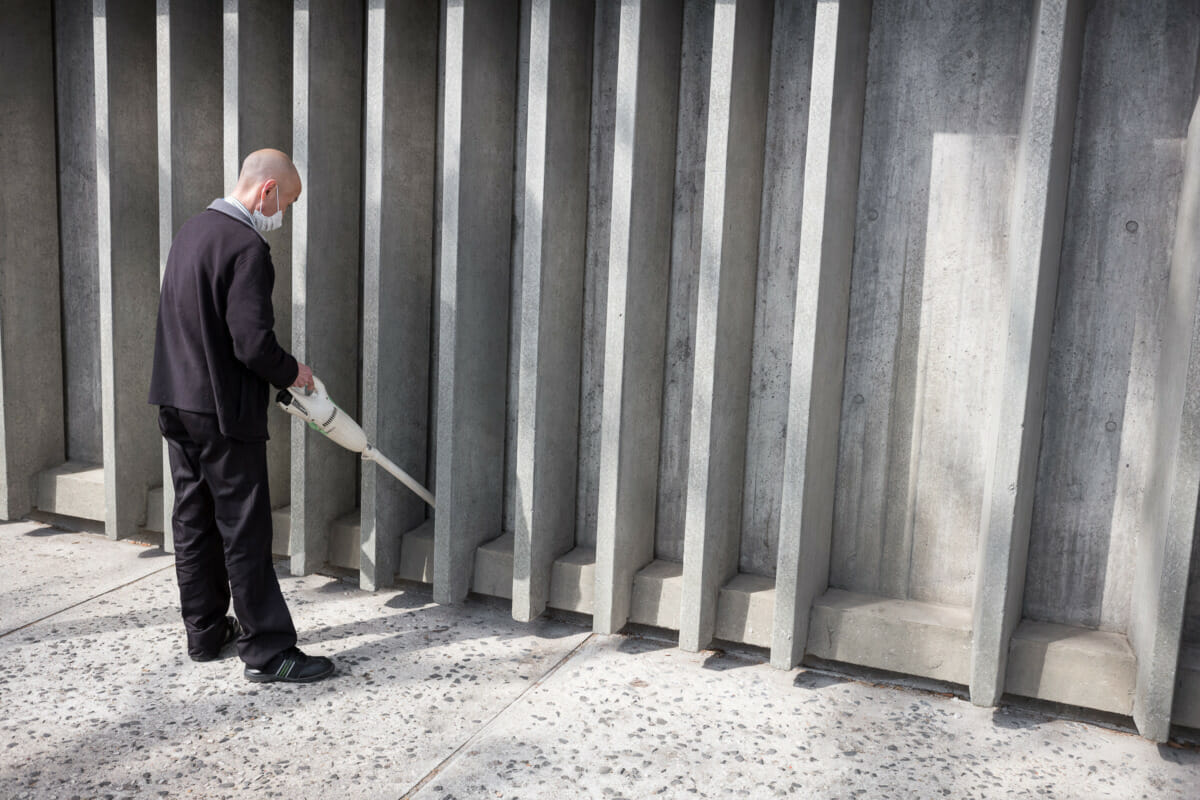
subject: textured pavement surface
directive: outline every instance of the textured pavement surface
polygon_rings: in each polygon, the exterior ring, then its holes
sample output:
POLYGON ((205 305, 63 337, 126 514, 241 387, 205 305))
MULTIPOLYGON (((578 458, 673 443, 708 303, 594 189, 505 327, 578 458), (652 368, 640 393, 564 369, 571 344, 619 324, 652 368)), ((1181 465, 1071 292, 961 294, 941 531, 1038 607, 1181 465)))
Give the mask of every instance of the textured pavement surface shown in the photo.
POLYGON ((1200 798, 1200 753, 1193 747, 1157 746, 1130 734, 1088 723, 1055 719, 1025 708, 981 709, 953 696, 872 684, 814 670, 777 671, 749 653, 685 653, 665 642, 640 637, 598 636, 567 622, 515 623, 503 609, 479 601, 455 608, 435 606, 421 590, 366 593, 329 576, 281 577, 305 650, 336 658, 339 674, 314 685, 254 685, 243 680, 237 658, 197 665, 186 659, 171 558, 155 548, 27 523, 3 523, 0 534, 0 798, 456 798, 937 798, 941 797, 1200 798))

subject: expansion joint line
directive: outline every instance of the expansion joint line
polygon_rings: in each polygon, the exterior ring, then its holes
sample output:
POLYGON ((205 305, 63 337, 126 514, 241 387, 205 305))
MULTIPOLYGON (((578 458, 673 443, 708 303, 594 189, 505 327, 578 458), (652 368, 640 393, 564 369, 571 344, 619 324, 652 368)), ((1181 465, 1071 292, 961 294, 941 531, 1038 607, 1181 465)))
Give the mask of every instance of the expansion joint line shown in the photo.
POLYGON ((167 569, 172 569, 175 564, 171 563, 126 582, 101 592, 98 594, 84 599, 8 631, 0 633, 0 639, 23 630, 104 596, 120 590, 153 576, 167 569))
POLYGON ((584 639, 560 659, 549 669, 528 686, 515 698, 498 711, 475 732, 403 795, 399 800, 408 800, 440 774, 443 769, 462 752, 482 736, 503 715, 511 708, 521 702, 524 697, 535 689, 543 685, 551 677, 585 645, 595 637, 596 633, 589 633, 584 639))

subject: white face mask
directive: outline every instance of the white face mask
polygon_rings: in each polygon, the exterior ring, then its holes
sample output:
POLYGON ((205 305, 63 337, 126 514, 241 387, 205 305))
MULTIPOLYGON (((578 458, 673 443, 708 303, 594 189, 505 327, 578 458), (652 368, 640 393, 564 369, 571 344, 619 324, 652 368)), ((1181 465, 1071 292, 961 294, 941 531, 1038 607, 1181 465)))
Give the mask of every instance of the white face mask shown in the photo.
POLYGON ((266 216, 258 209, 254 210, 251 215, 254 224, 257 230, 261 232, 268 232, 273 231, 281 227, 283 220, 283 214, 280 202, 280 190, 276 185, 276 201, 277 209, 275 213, 270 216, 266 216))

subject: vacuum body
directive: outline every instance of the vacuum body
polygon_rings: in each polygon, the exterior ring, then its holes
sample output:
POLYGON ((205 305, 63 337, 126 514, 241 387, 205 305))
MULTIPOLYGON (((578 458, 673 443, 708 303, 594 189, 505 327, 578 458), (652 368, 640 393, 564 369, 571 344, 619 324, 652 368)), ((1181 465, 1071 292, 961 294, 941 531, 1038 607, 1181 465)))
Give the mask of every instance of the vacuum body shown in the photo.
POLYGON ((314 390, 310 393, 299 387, 292 387, 280 391, 276 397, 276 402, 283 410, 307 423, 310 428, 321 433, 343 448, 360 454, 363 459, 377 464, 415 493, 432 508, 435 508, 435 497, 412 477, 370 444, 365 433, 356 421, 333 402, 321 381, 314 376, 314 390))

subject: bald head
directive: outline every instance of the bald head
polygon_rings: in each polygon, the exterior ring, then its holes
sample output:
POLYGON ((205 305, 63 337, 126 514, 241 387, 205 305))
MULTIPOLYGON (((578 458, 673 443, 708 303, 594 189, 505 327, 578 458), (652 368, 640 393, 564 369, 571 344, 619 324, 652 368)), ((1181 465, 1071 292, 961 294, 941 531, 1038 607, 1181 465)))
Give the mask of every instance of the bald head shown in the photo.
POLYGON ((300 176, 288 155, 276 149, 263 149, 251 153, 245 158, 233 195, 249 210, 259 210, 268 217, 279 209, 285 209, 298 198, 302 190, 300 176))

